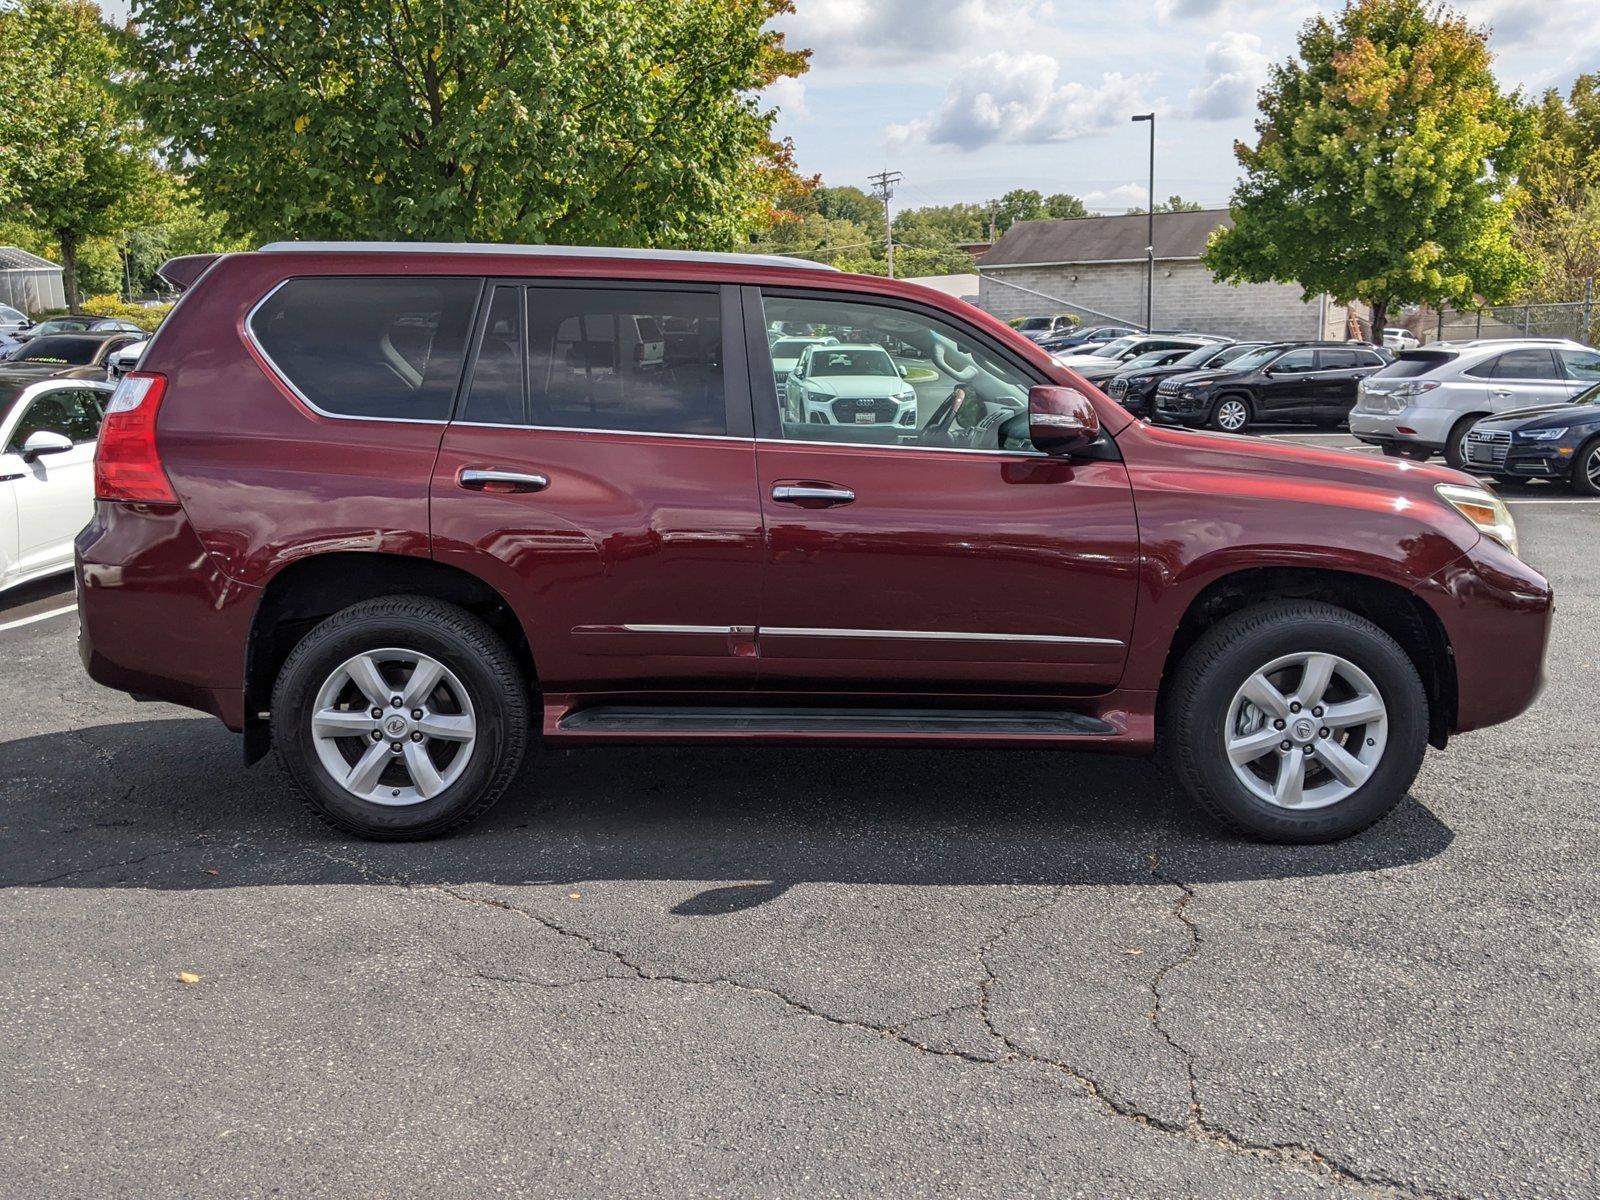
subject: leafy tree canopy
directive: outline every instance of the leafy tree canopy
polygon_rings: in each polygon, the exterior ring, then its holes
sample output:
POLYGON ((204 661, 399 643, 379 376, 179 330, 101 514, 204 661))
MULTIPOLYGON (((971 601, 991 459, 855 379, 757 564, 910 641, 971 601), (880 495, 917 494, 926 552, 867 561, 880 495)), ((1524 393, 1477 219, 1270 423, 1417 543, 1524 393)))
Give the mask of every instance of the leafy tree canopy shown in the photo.
POLYGON ((1231 199, 1235 228, 1215 234, 1206 259, 1218 277, 1230 280, 1299 282, 1309 297, 1324 290, 1341 301, 1364 300, 1373 308, 1372 324, 1381 327, 1391 304, 1406 302, 1473 304, 1476 298, 1502 299, 1528 274, 1529 264, 1512 244, 1512 181, 1527 151, 1531 123, 1517 99, 1501 93, 1491 72, 1485 33, 1445 7, 1419 0, 1353 0, 1339 14, 1309 19, 1299 37, 1299 57, 1275 66, 1261 95, 1256 145, 1235 147, 1245 175, 1231 199))
POLYGON ((0 197, 8 201, 7 213, 48 235, 60 253, 69 308, 79 303, 78 254, 86 240, 117 235, 158 213, 165 202, 165 190, 142 127, 111 86, 123 70, 119 44, 95 5, 84 0, 26 0, 0 9, 0 153, 0 197))
POLYGON ((147 117, 187 166, 193 185, 243 232, 329 238, 416 238, 717 247, 735 246, 772 217, 772 198, 793 178, 785 147, 771 141, 772 113, 754 97, 759 88, 805 70, 805 53, 790 52, 767 22, 790 9, 788 0, 385 0, 359 4, 302 3, 297 0, 138 0, 140 81, 135 89, 147 117))
MULTIPOLYGON (((1198 202, 1184 200, 1181 196, 1174 194, 1164 202, 1158 202, 1153 210, 1157 214, 1196 211, 1200 211, 1205 207, 1198 202)), ((1147 212, 1143 207, 1134 207, 1126 210, 1128 215, 1141 215, 1147 212)))

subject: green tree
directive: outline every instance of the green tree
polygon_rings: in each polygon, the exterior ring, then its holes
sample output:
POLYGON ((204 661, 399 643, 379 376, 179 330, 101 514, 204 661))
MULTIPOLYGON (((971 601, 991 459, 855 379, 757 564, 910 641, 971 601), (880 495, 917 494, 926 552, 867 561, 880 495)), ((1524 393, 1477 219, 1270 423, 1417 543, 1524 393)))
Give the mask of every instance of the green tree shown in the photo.
POLYGON ((1519 214, 1543 222, 1562 210, 1584 207, 1588 193, 1600 183, 1600 75, 1582 74, 1575 79, 1565 99, 1556 89, 1546 90, 1533 110, 1536 133, 1519 180, 1524 195, 1519 214))
POLYGON ((1038 191, 1027 189, 1015 189, 1003 195, 999 200, 988 202, 993 211, 997 233, 1004 233, 1011 225, 1020 220, 1031 220, 1046 219, 1052 215, 1047 208, 1043 196, 1038 191))
POLYGON ((1237 282, 1298 282, 1308 298, 1324 290, 1343 302, 1360 299, 1370 306, 1373 329, 1383 327, 1390 307, 1401 302, 1467 305, 1506 297, 1530 272, 1528 260, 1513 246, 1513 180, 1526 152, 1531 123, 1517 99, 1501 93, 1491 72, 1485 32, 1446 8, 1419 0, 1354 0, 1335 16, 1309 19, 1299 37, 1299 57, 1275 66, 1261 95, 1256 145, 1235 147, 1246 175, 1232 195, 1233 228, 1215 233, 1206 260, 1219 278, 1237 282))
POLYGON ((76 312, 80 301, 79 262, 81 248, 91 239, 115 236, 160 212, 164 190, 143 129, 112 86, 123 67, 119 45, 96 5, 85 0, 24 0, 0 10, 0 44, 6 66, 0 69, 0 157, 0 195, 9 195, 13 215, 50 236, 59 251, 68 306, 76 312))
MULTIPOLYGON (((1174 194, 1165 201, 1156 204, 1154 210, 1155 214, 1197 211, 1202 211, 1204 206, 1198 202, 1184 200, 1181 196, 1174 194)), ((1126 210, 1128 215, 1142 215, 1147 211, 1142 207, 1134 207, 1126 210)))
POLYGON ((1056 193, 1045 198, 1044 207, 1048 216, 1055 219, 1080 219, 1091 215, 1079 197, 1064 193, 1056 193))
POLYGON ((790 52, 766 23, 791 10, 788 0, 384 0, 358 4, 301 3, 297 0, 137 0, 142 79, 136 91, 148 120, 187 164, 193 185, 241 231, 313 237, 475 239, 731 248, 769 221, 788 162, 769 132, 774 114, 752 97, 760 88, 805 70, 805 54, 790 52))
POLYGON ((883 213, 881 201, 869 195, 860 188, 846 185, 838 187, 818 186, 813 194, 816 204, 816 210, 828 219, 850 221, 882 235, 883 213))

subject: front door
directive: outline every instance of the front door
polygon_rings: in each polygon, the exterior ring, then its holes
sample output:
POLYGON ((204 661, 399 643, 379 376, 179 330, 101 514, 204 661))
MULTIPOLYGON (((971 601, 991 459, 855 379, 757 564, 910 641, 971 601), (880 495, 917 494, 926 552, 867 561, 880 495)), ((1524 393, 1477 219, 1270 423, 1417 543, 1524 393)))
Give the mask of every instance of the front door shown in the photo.
POLYGON ((760 622, 760 683, 764 687, 864 692, 1088 693, 1112 688, 1121 677, 1135 605, 1138 540, 1129 477, 1109 438, 1094 457, 1063 459, 1039 454, 1025 439, 1026 394, 1032 383, 1048 382, 985 335, 920 306, 848 295, 748 289, 745 304, 756 420, 759 487, 767 538, 760 622), (766 330, 799 325, 837 340, 810 350, 809 391, 782 405, 765 358, 766 330))
POLYGON ((7 436, 0 459, 0 477, 8 480, 14 496, 17 514, 17 552, 15 573, 19 578, 67 566, 72 562, 74 538, 93 515, 93 459, 106 396, 97 390, 77 384, 61 384, 39 389, 19 412, 7 436), (21 454, 28 436, 41 430, 61 434, 73 440, 73 449, 40 456, 28 463, 21 454))
POLYGON ((431 486, 433 555, 486 579, 506 595, 527 629, 541 686, 548 693, 600 690, 714 689, 753 685, 762 542, 743 343, 724 346, 724 306, 737 313, 737 295, 711 286, 603 282, 503 282, 490 286, 456 417, 445 432, 431 486))
POLYGON ((1258 389, 1259 406, 1256 415, 1258 420, 1268 422, 1279 420, 1308 418, 1315 412, 1317 387, 1315 350, 1303 347, 1290 350, 1281 355, 1266 368, 1263 385, 1258 389))

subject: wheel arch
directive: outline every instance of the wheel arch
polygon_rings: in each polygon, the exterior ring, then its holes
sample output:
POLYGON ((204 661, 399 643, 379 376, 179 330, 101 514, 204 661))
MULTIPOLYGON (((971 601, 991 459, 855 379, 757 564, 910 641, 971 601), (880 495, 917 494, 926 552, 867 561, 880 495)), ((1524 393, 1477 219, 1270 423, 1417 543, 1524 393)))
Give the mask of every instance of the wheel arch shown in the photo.
POLYGON ((1195 595, 1181 617, 1169 647, 1163 668, 1157 704, 1159 729, 1170 681, 1183 657, 1209 627, 1232 614, 1257 605, 1285 600, 1313 600, 1335 605, 1373 622, 1402 646, 1421 677, 1429 706, 1429 742, 1442 750, 1457 718, 1457 681, 1452 648, 1443 623, 1426 602, 1398 583, 1354 572, 1302 567, 1258 567, 1238 569, 1214 580, 1195 595))
POLYGON ((427 558, 376 552, 338 552, 307 557, 287 565, 265 583, 252 620, 246 650, 244 739, 246 763, 254 763, 271 748, 267 714, 274 681, 292 649, 320 621, 353 604, 390 595, 422 595, 456 604, 484 620, 507 644, 533 687, 538 674, 526 631, 504 596, 475 574, 427 558))

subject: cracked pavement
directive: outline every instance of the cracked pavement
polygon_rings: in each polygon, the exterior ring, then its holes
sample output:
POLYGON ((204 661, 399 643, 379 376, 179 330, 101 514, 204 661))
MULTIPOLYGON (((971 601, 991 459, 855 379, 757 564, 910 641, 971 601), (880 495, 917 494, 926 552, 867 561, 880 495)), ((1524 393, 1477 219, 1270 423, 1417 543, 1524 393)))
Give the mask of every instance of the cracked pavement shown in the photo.
POLYGON ((0 975, 0 1196, 243 1195, 1038 1195, 1104 1197, 1567 1197, 1600 1194, 1596 802, 1600 738, 1587 720, 1600 652, 1600 572, 1591 553, 1593 507, 1520 508, 1528 557, 1555 579, 1560 600, 1547 692, 1531 715, 1431 753, 1409 800, 1376 829, 1338 847, 1268 848, 1224 836, 1191 811, 1148 762, 1032 752, 627 749, 542 754, 489 819, 449 842, 401 846, 348 842, 307 817, 273 764, 242 769, 235 740, 212 721, 101 691, 80 674, 69 616, 0 633, 10 704, 0 728, 0 942, 10 969, 0 975))

